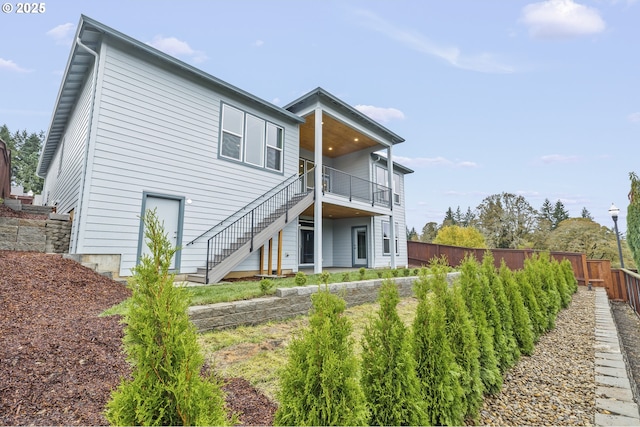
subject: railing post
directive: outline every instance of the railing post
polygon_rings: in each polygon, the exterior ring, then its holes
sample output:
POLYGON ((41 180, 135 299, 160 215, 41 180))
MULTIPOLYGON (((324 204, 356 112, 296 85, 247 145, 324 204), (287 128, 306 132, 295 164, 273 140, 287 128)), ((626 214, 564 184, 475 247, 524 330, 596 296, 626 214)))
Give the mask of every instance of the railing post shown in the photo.
POLYGON ((209 284, 209 274, 210 254, 210 245, 211 239, 208 239, 207 242, 207 252, 205 274, 205 284, 209 284))
POLYGON ((255 210, 254 208, 251 212, 251 237, 250 252, 253 252, 254 240, 255 227, 254 220, 255 210))
POLYGON ((351 175, 349 175, 349 200, 351 203, 352 199, 352 186, 353 176, 351 175))
POLYGON ((285 223, 288 223, 288 219, 290 204, 289 206, 290 201, 289 194, 289 186, 287 186, 286 189, 286 196, 285 194, 286 201, 285 206, 286 204, 285 217, 285 223))

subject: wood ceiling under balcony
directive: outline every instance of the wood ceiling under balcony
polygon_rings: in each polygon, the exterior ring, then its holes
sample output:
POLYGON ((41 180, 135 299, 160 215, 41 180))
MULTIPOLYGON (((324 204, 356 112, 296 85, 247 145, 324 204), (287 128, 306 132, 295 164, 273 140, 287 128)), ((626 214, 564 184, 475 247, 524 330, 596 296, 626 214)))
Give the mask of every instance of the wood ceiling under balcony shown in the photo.
MULTIPOLYGON (((323 113, 323 155, 332 158, 339 157, 357 151, 372 147, 383 148, 379 143, 345 124, 330 116, 323 113)), ((306 122, 300 126, 300 148, 314 152, 315 142, 315 116, 313 113, 306 116, 306 122)))

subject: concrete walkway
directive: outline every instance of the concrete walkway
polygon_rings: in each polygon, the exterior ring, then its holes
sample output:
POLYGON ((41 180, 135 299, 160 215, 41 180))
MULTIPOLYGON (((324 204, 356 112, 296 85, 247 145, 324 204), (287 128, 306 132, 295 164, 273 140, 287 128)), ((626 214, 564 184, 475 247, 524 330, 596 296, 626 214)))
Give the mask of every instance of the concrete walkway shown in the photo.
POLYGON ((637 403, 634 401, 626 365, 621 348, 616 325, 615 325, 605 288, 595 288, 596 296, 595 306, 596 314, 595 338, 596 336, 595 352, 596 407, 595 426, 640 426, 640 417, 637 403))

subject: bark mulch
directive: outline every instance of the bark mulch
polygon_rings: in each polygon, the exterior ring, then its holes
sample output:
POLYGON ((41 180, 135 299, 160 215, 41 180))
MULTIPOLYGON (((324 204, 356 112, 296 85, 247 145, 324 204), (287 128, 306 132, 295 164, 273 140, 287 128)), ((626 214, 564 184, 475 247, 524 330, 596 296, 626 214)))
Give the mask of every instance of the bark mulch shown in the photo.
MULTIPOLYGON (((61 256, 30 252, 0 251, 0 371, 0 425, 107 425, 103 412, 111 391, 130 370, 121 351, 122 327, 120 316, 98 317, 99 313, 127 298, 130 293, 126 287, 61 256)), ((237 379, 225 379, 225 388, 229 410, 239 414, 242 425, 271 425, 276 406, 244 380, 237 379)))

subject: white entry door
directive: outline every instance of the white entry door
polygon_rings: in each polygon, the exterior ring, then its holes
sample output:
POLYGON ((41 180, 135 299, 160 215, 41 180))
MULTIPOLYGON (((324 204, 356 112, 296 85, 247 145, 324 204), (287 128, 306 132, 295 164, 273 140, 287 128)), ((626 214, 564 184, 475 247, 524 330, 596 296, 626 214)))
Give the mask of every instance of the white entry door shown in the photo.
POLYGON ((367 255, 368 251, 367 244, 367 228, 364 226, 360 227, 353 227, 352 230, 353 260, 353 266, 367 266, 367 255))
MULTIPOLYGON (((146 195, 145 210, 151 210, 156 209, 158 219, 163 226, 166 234, 173 247, 179 246, 181 235, 181 205, 182 201, 180 199, 146 195)), ((141 255, 150 254, 144 234, 143 229, 141 255)), ((176 269, 176 256, 174 256, 169 269, 176 269)))

